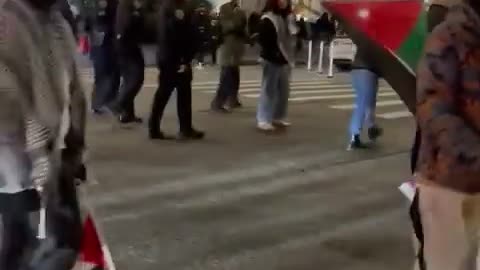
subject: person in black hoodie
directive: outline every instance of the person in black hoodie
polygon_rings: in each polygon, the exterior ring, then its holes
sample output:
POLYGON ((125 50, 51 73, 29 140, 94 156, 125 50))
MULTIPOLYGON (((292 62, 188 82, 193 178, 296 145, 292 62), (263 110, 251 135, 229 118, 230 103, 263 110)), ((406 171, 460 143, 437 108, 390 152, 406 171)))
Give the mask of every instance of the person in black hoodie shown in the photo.
POLYGON ((177 139, 181 140, 190 139, 202 139, 205 133, 195 130, 192 126, 192 70, 191 63, 194 57, 198 47, 198 34, 195 26, 192 22, 192 12, 189 8, 186 0, 165 0, 160 10, 158 26, 158 68, 160 72, 159 79, 159 87, 155 94, 149 121, 149 135, 151 139, 170 139, 160 130, 164 110, 168 102, 173 91, 177 89, 177 111, 179 120, 180 128, 177 139))
POLYGON ((261 48, 261 56, 263 60, 263 71, 261 95, 259 101, 257 113, 257 127, 260 131, 267 132, 275 131, 276 128, 284 128, 291 125, 286 121, 289 91, 289 83, 291 70, 294 60, 292 56, 293 48, 290 48, 292 43, 292 37, 291 28, 289 22, 289 16, 291 16, 291 6, 288 0, 268 0, 266 7, 259 26, 259 41, 261 48))

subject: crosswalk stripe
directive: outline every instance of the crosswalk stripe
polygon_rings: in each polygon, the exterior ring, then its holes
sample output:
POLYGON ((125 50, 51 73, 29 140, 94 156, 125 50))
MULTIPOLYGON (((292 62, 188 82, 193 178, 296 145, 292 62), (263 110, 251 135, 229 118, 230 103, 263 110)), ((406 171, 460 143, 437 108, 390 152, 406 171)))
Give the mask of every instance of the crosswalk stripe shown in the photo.
MULTIPOLYGON (((333 88, 335 89, 315 90, 292 90, 289 95, 294 95, 313 94, 324 94, 345 93, 353 93, 352 89, 344 88, 336 88, 338 89, 333 88)), ((258 90, 246 90, 243 92, 240 91, 240 93, 255 93, 253 94, 248 94, 242 95, 249 98, 257 98, 261 95, 258 90)), ((379 92, 392 92, 392 88, 384 87, 386 88, 381 88, 380 87, 379 92)))
MULTIPOLYGON (((310 82, 293 82, 289 85, 293 88, 294 87, 310 87, 314 88, 319 87, 328 87, 334 85, 341 85, 348 86, 351 84, 337 84, 327 83, 319 81, 314 81, 310 82)), ((205 85, 192 84, 192 88, 196 89, 197 90, 207 90, 216 89, 218 86, 218 82, 217 84, 205 85)), ((246 83, 242 82, 240 86, 241 89, 248 88, 260 88, 261 86, 261 82, 253 83, 246 83)))
MULTIPOLYGON (((377 101, 376 106, 377 107, 382 107, 389 106, 400 105, 405 104, 400 100, 386 100, 384 101, 377 101)), ((328 106, 333 109, 347 110, 356 108, 355 104, 343 104, 339 105, 336 105, 328 106)))
MULTIPOLYGON (((341 95, 333 95, 315 96, 299 97, 289 98, 289 101, 302 101, 319 100, 323 100, 342 99, 348 99, 353 98, 356 96, 353 94, 345 94, 341 95)), ((395 96, 398 94, 394 93, 379 93, 378 96, 383 97, 395 96)))
POLYGON ((412 113, 408 111, 404 110, 405 111, 398 111, 385 113, 379 114, 377 114, 377 117, 385 119, 394 119, 403 118, 412 117, 412 113))

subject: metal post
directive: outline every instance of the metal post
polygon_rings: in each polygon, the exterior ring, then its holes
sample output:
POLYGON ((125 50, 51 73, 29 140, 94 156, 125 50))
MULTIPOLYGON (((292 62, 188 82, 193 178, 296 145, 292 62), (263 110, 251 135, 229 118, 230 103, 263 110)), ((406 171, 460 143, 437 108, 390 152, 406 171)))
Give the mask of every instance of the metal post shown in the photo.
POLYGON ((309 41, 308 52, 308 58, 307 69, 310 71, 312 68, 312 57, 313 45, 313 41, 311 40, 309 41))
POLYGON ((334 48, 334 42, 332 42, 330 43, 329 54, 329 68, 327 77, 329 78, 333 78, 333 70, 334 48))
POLYGON ((324 48, 324 41, 321 41, 320 44, 319 54, 318 69, 318 73, 323 73, 323 64, 324 48))

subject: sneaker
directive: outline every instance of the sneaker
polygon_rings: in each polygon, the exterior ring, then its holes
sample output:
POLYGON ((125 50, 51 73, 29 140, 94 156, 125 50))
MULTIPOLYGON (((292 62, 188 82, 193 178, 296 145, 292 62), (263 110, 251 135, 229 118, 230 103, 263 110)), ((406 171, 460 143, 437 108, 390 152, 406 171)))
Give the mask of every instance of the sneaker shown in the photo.
POLYGON ((187 132, 179 132, 176 139, 180 141, 191 140, 200 140, 204 138, 205 136, 205 132, 192 129, 191 131, 187 132))
POLYGON ((275 126, 274 126, 270 123, 265 122, 261 122, 257 124, 257 129, 261 130, 259 131, 270 132, 275 131, 275 126))
POLYGON ((149 138, 152 140, 170 140, 174 139, 174 137, 166 135, 162 132, 160 131, 156 131, 150 130, 149 133, 149 138))
POLYGON ((120 123, 123 124, 129 124, 134 123, 139 124, 143 123, 143 119, 135 116, 127 115, 120 115, 118 118, 120 123))
POLYGON ((274 126, 282 128, 290 127, 292 124, 290 122, 283 120, 275 120, 273 123, 274 126))
POLYGON ((211 111, 214 112, 218 113, 225 114, 231 113, 231 110, 228 108, 224 106, 220 107, 215 106, 211 106, 211 111))
POLYGON ((354 135, 351 140, 347 148, 347 151, 351 151, 359 149, 364 149, 368 147, 361 141, 361 140, 359 135, 354 135))
POLYGON ((383 129, 377 126, 374 126, 368 129, 368 136, 371 141, 375 141, 377 139, 381 136, 383 135, 383 129))

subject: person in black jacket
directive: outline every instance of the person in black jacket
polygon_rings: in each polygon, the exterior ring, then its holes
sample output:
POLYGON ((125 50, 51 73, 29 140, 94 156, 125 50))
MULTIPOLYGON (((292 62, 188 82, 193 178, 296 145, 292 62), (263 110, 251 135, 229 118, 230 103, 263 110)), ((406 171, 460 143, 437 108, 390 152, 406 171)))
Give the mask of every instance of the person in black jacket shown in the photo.
POLYGON ((145 27, 146 9, 146 0, 119 0, 119 5, 117 9, 116 22, 116 44, 119 61, 120 70, 123 81, 119 93, 113 103, 110 105, 110 109, 122 124, 135 123, 141 123, 143 119, 136 117, 134 102, 144 83, 144 76, 145 62, 141 46, 142 40, 142 35, 145 27))
POLYGON ((159 79, 159 86, 155 95, 149 122, 149 135, 151 139, 169 139, 161 130, 161 122, 165 108, 173 91, 177 89, 177 111, 179 120, 180 128, 177 138, 181 140, 190 139, 202 139, 205 133, 195 130, 192 126, 192 70, 191 63, 194 57, 198 47, 198 36, 195 25, 192 22, 192 11, 188 8, 186 0, 165 0, 160 10, 158 26, 158 68, 160 72, 159 79))
POLYGON ((91 110, 96 114, 101 114, 105 112, 106 106, 114 100, 117 94, 120 83, 120 75, 114 43, 115 43, 115 20, 118 4, 118 0, 102 0, 95 2, 94 8, 86 14, 85 21, 85 31, 88 33, 92 46, 90 55, 93 63, 94 73, 94 88, 92 95, 91 110))
POLYGON ((288 0, 268 0, 266 6, 264 15, 262 17, 259 27, 259 43, 261 47, 261 56, 263 60, 263 71, 261 95, 259 101, 257 112, 257 127, 260 131, 267 132, 275 131, 276 128, 284 128, 290 126, 290 123, 286 121, 287 113, 291 67, 295 61, 292 55, 293 48, 290 48, 292 43, 293 33, 290 32, 289 21, 291 14, 291 7, 288 0))

